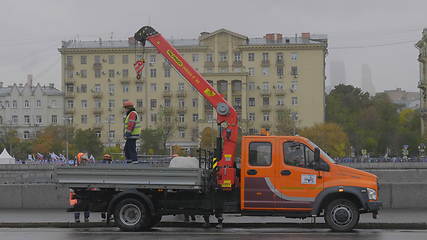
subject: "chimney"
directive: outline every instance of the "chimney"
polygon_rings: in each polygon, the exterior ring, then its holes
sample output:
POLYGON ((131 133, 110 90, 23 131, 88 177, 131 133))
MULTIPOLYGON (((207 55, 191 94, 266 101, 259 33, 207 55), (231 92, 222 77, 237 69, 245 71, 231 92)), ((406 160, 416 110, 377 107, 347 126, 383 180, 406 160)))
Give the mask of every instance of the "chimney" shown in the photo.
POLYGON ((54 83, 49 83, 49 88, 54 88, 54 83))
POLYGON ((310 38, 310 33, 308 32, 303 33, 301 35, 302 39, 304 39, 309 40, 310 38))
POLYGON ((31 86, 32 88, 33 76, 32 74, 28 74, 27 77, 27 86, 28 84, 30 88, 31 86))

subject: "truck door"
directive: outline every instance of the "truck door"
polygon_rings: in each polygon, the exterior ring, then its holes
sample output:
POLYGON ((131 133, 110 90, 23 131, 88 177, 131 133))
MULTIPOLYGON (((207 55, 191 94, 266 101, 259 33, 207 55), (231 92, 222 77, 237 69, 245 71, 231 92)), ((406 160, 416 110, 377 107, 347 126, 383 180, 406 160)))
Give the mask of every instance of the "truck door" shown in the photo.
POLYGON ((286 210, 284 209, 302 210, 310 210, 316 197, 323 189, 323 180, 320 172, 313 169, 314 165, 314 151, 307 145, 301 142, 289 140, 284 140, 279 144, 282 148, 281 154, 282 156, 280 163, 276 164, 277 168, 275 170, 276 174, 275 181, 271 184, 276 194, 276 208, 286 210))
POLYGON ((242 176, 241 194, 242 204, 241 203, 242 209, 273 209, 275 206, 275 199, 274 195, 270 190, 266 182, 265 178, 274 174, 274 167, 272 159, 273 158, 272 154, 274 145, 271 138, 258 138, 254 141, 250 141, 244 142, 242 152, 242 158, 247 160, 243 161, 241 176, 242 176))

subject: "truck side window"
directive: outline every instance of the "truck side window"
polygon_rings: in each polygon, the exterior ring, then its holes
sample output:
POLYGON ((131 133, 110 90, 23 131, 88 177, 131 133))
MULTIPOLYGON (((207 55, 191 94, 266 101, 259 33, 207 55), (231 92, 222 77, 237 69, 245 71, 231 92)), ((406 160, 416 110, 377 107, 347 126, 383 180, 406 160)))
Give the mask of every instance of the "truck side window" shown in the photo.
POLYGON ((287 165, 305 168, 308 168, 313 169, 314 167, 314 152, 309 148, 303 144, 296 142, 290 141, 284 143, 284 150, 285 162, 287 165))
POLYGON ((253 166, 270 166, 272 161, 272 147, 271 143, 267 142, 251 142, 249 146, 249 164, 253 166))

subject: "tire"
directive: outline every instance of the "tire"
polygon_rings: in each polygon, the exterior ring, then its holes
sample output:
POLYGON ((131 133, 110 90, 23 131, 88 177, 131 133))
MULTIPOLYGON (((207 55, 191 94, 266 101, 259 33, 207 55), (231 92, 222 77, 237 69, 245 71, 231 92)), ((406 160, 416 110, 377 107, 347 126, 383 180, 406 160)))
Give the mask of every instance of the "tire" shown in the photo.
POLYGON ((118 227, 123 231, 135 232, 136 231, 148 230, 151 226, 151 217, 149 212, 144 204, 140 201, 134 198, 127 198, 122 200, 115 206, 114 211, 114 219, 118 227))
POLYGON ((352 201, 345 199, 336 199, 329 203, 325 211, 325 221, 328 225, 333 231, 342 232, 346 232, 350 231, 358 224, 360 215, 359 211, 356 205, 352 201))
POLYGON ((156 215, 152 217, 151 222, 151 227, 155 227, 156 226, 161 222, 162 216, 163 215, 156 215))

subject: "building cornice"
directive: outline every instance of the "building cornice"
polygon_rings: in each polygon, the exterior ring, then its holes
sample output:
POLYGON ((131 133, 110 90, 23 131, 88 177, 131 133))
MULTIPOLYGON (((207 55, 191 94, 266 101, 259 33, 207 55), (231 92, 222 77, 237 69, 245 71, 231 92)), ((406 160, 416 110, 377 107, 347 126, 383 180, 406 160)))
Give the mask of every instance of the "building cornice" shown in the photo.
MULTIPOLYGON (((136 48, 130 47, 128 48, 59 48, 58 51, 62 54, 93 54, 97 53, 101 54, 112 53, 122 53, 133 54, 131 53, 141 54, 143 50, 141 47, 136 48)), ((208 47, 206 46, 178 46, 180 47, 175 47, 178 51, 183 52, 190 52, 199 51, 203 52, 208 51, 208 47)), ((158 51, 153 47, 146 47, 144 50, 145 53, 154 53, 158 51)))
POLYGON ((323 50, 327 49, 327 45, 325 44, 283 44, 281 45, 244 45, 238 46, 238 49, 243 50, 302 50, 309 49, 311 50, 316 49, 323 50))

